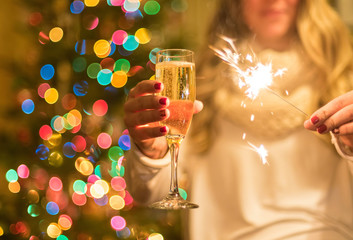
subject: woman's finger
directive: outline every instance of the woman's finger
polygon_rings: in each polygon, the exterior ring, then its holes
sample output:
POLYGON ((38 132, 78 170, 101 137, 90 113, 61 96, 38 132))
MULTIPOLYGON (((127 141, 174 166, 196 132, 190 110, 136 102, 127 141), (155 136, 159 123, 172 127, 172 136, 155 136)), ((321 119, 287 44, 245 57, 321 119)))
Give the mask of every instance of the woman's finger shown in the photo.
POLYGON ((323 134, 333 130, 334 133, 338 133, 342 125, 344 131, 349 130, 349 127, 343 127, 343 125, 345 125, 353 120, 353 105, 349 105, 344 107, 335 113, 327 119, 327 120, 317 127, 317 131, 323 134))
POLYGON ((141 126, 133 128, 130 130, 129 131, 130 136, 136 141, 140 141, 139 142, 150 139, 164 136, 167 134, 168 130, 168 127, 159 125, 157 126, 152 127, 148 126, 149 127, 141 126))
POLYGON ((164 109, 158 110, 160 109, 156 110, 149 110, 131 113, 127 113, 124 117, 124 121, 125 123, 128 128, 137 127, 141 125, 145 125, 149 123, 155 122, 162 121, 169 117, 170 113, 168 109, 164 109))
POLYGON ((136 112, 146 110, 159 109, 163 109, 169 106, 169 99, 165 97, 161 96, 153 95, 146 95, 148 96, 143 96, 136 98, 132 98, 128 100, 127 101, 124 105, 124 108, 125 112, 136 112))
POLYGON ((321 126, 323 126, 325 121, 326 121, 334 114, 345 107, 353 103, 353 91, 351 91, 338 97, 334 99, 313 113, 310 118, 304 122, 304 127, 310 130, 315 130, 319 128, 321 126))
POLYGON ((135 86, 135 87, 131 89, 128 95, 128 99, 137 97, 149 94, 159 93, 163 89, 163 85, 161 82, 154 80, 144 80, 140 82, 135 86))
POLYGON ((350 122, 343 124, 337 128, 333 129, 333 132, 338 135, 353 135, 353 122, 350 122))
POLYGON ((194 114, 199 113, 203 108, 203 103, 201 101, 197 100, 195 100, 194 105, 194 114))

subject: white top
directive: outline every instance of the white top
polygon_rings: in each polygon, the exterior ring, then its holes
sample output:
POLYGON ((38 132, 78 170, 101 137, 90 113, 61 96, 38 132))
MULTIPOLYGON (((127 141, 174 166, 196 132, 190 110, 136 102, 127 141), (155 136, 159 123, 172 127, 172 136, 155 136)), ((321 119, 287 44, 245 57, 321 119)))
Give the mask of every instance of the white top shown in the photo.
MULTIPOLYGON (((219 133, 222 137, 213 145, 212 150, 207 156, 181 156, 184 164, 187 159, 193 162, 182 166, 192 170, 191 178, 192 188, 188 193, 191 201, 199 204, 200 208, 190 210, 190 240, 203 240, 260 239, 264 240, 283 239, 337 240, 346 239, 353 239, 353 200, 352 175, 349 170, 350 166, 353 170, 353 162, 342 159, 324 142, 313 134, 304 129, 293 134, 287 138, 269 143, 263 143, 268 151, 268 164, 263 165, 258 154, 246 147, 243 140, 235 133, 240 130, 230 123, 220 119, 221 129, 219 133)), ((144 157, 141 162, 131 155, 142 154, 135 148, 127 156, 127 170, 139 174, 141 178, 127 178, 129 185, 136 186, 131 190, 134 197, 143 201, 148 204, 160 199, 167 194, 169 187, 170 172, 168 155, 164 160, 155 160, 144 157)), ((187 143, 181 148, 188 148, 187 143)))
MULTIPOLYGON (((273 113, 266 116, 260 110, 253 123, 249 121, 246 114, 254 112, 258 108, 249 106, 243 113, 240 107, 231 113, 231 107, 235 108, 236 104, 231 104, 232 98, 227 102, 230 107, 224 109, 215 116, 215 124, 218 128, 216 139, 206 154, 195 154, 192 145, 187 142, 188 136, 181 146, 180 164, 180 172, 187 172, 189 187, 188 192, 190 201, 196 203, 201 207, 189 211, 189 233, 191 240, 272 240, 277 239, 304 240, 344 240, 353 239, 353 161, 341 158, 333 147, 316 134, 303 128, 303 118, 293 119, 300 114, 285 102, 268 93, 260 99, 266 105, 268 99, 268 108, 272 109, 271 104, 276 104, 281 114, 273 113), (249 147, 248 141, 258 148, 262 143, 268 152, 267 164, 263 164, 259 155, 249 147), (264 129, 274 129, 264 136, 259 134, 264 129), (274 131, 285 134, 269 136, 274 131), (242 138, 246 132, 246 140, 242 138)), ((134 147, 127 154, 126 178, 129 189, 136 201, 147 205, 164 197, 168 192, 170 179, 169 154, 163 159, 158 160, 148 159, 134 147)), ((305 105, 298 105, 309 113, 316 108, 317 96, 303 79, 302 88, 293 87, 291 101, 305 105)), ((333 142, 341 154, 345 151, 333 137, 333 142)), ((183 175, 179 174, 180 183, 185 183, 183 175)), ((219 95, 228 97, 227 93, 219 95)))

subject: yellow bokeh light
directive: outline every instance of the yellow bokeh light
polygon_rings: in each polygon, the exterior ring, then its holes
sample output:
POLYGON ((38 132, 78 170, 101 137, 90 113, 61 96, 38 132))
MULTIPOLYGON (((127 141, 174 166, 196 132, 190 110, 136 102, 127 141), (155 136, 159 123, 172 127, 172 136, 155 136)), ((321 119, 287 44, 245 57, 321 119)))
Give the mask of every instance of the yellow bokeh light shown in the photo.
POLYGON ((148 240, 164 240, 163 234, 162 236, 160 233, 153 233, 149 235, 148 240))
POLYGON ((21 188, 19 182, 15 181, 17 182, 10 182, 8 185, 8 189, 9 187, 10 192, 14 193, 18 193, 19 192, 21 188))
POLYGON ((138 40, 139 43, 141 44, 145 44, 149 42, 150 42, 151 38, 151 33, 148 29, 144 28, 141 28, 136 31, 135 36, 138 40))
POLYGON ((66 215, 61 215, 58 220, 59 227, 63 230, 65 231, 70 229, 72 225, 72 220, 70 216, 66 215))
POLYGON ((82 120, 82 116, 80 112, 76 109, 74 109, 70 111, 69 114, 71 114, 75 116, 77 121, 77 125, 76 126, 80 124, 82 120))
POLYGON ((27 198, 29 203, 38 203, 39 201, 39 195, 37 191, 32 189, 33 190, 29 190, 27 194, 27 198))
POLYGON ((93 164, 90 161, 86 160, 84 161, 82 161, 79 166, 78 171, 83 174, 83 175, 88 176, 92 174, 94 170, 93 164))
POLYGON ((59 133, 55 133, 48 139, 48 143, 53 147, 55 147, 61 144, 62 140, 62 135, 59 133))
POLYGON ((92 185, 90 189, 90 191, 91 195, 95 198, 99 198, 98 199, 103 197, 104 195, 104 188, 100 185, 95 183, 95 184, 92 185))
POLYGON ((63 158, 61 154, 58 152, 52 152, 48 158, 48 161, 50 165, 57 167, 61 166, 63 162, 63 158))
POLYGON ((45 101, 50 104, 53 104, 57 102, 59 96, 58 91, 54 88, 50 88, 45 92, 44 97, 45 101))
POLYGON ((48 236, 52 238, 56 238, 60 236, 62 232, 62 230, 61 230, 59 225, 56 223, 52 223, 48 225, 47 232, 48 236))
POLYGON ((99 1, 100 0, 85 0, 84 2, 87 7, 94 7, 98 5, 99 1))
POLYGON ((4 231, 2 227, 0 225, 0 235, 1 237, 4 233, 4 231))
POLYGON ((104 180, 98 180, 94 183, 99 185, 102 186, 104 193, 105 194, 107 194, 108 193, 110 188, 108 183, 104 180))
POLYGON ((111 82, 112 86, 116 87, 114 88, 119 88, 123 87, 126 83, 128 79, 127 74, 123 71, 116 71, 115 73, 114 71, 111 82))
POLYGON ((69 125, 73 127, 78 126, 80 124, 80 120, 74 115, 70 112, 69 112, 66 117, 66 119, 69 125))
POLYGON ((110 53, 111 49, 110 43, 106 40, 103 39, 96 41, 93 48, 94 52, 97 56, 98 57, 103 58, 107 57, 110 53))
POLYGON ((56 27, 52 29, 51 29, 49 33, 49 37, 52 42, 58 42, 63 38, 63 34, 64 34, 62 29, 60 27, 56 27))
POLYGON ((117 195, 112 195, 114 196, 110 197, 109 201, 109 205, 115 210, 120 210, 125 207, 125 202, 124 200, 121 196, 117 195))
POLYGON ((78 157, 75 162, 75 166, 76 170, 80 171, 79 170, 80 168, 80 164, 84 161, 88 161, 83 157, 78 157))

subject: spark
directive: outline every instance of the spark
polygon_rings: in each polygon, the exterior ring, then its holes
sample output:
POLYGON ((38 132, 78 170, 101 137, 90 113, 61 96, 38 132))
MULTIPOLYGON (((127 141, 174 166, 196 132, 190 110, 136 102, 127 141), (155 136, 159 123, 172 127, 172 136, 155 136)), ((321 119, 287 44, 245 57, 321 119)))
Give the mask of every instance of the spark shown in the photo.
POLYGON ((258 147, 257 147, 251 143, 249 142, 247 143, 250 145, 251 149, 252 150, 256 152, 260 157, 262 161, 263 164, 268 164, 267 158, 268 156, 268 152, 264 146, 262 144, 258 147))
POLYGON ((305 115, 308 116, 306 113, 291 103, 269 88, 272 85, 274 77, 282 77, 287 70, 288 69, 283 68, 273 72, 272 63, 263 64, 257 60, 255 55, 251 50, 251 54, 243 55, 236 49, 233 39, 223 36, 220 37, 229 44, 230 48, 224 48, 221 50, 211 46, 210 47, 215 53, 219 57, 225 62, 229 65, 237 72, 239 77, 236 83, 240 89, 245 89, 244 94, 252 100, 256 99, 262 89, 265 89, 271 93, 275 95, 305 115))

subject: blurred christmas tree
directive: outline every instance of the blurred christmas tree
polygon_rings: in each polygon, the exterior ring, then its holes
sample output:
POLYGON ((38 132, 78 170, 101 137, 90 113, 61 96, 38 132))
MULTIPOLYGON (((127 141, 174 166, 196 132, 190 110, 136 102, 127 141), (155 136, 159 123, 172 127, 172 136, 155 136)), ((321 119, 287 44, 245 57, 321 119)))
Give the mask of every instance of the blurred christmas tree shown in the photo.
POLYGON ((0 134, 3 143, 1 147, 1 181, 3 186, 0 197, 0 235, 8 239, 80 239, 181 239, 180 213, 148 210, 136 208, 125 184, 124 175, 124 152, 130 149, 130 141, 122 123, 122 104, 128 92, 138 81, 153 77, 155 54, 160 48, 173 47, 188 47, 186 38, 180 37, 180 33, 167 37, 168 28, 163 25, 170 20, 178 21, 187 2, 180 0, 169 1, 143 0, 17 0, 12 3, 11 10, 20 20, 15 25, 15 30, 26 44, 19 51, 19 57, 13 53, 11 60, 7 58, 6 67, 11 73, 11 87, 17 94, 12 98, 13 104, 2 113, 2 119, 6 119, 7 130, 0 134))

